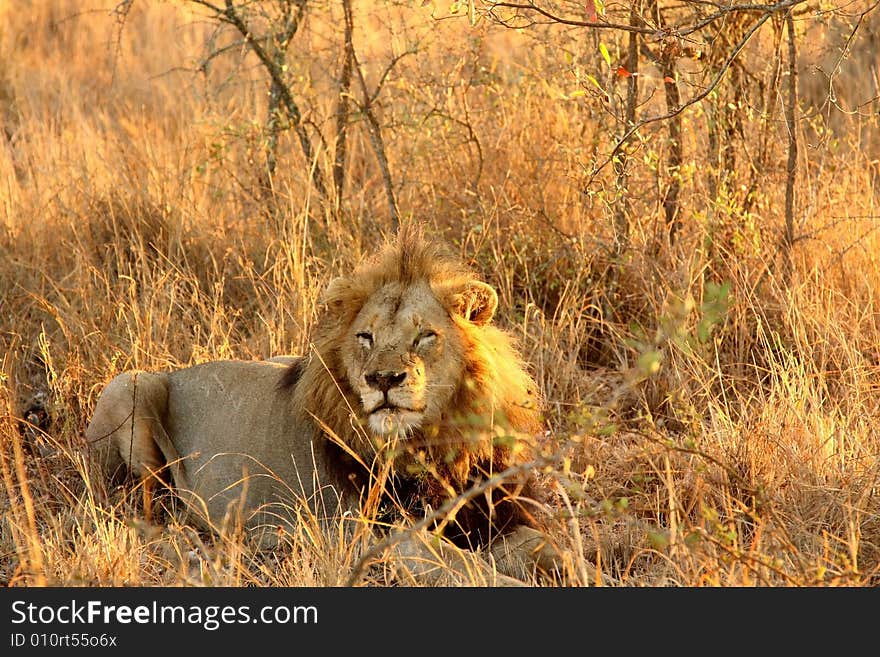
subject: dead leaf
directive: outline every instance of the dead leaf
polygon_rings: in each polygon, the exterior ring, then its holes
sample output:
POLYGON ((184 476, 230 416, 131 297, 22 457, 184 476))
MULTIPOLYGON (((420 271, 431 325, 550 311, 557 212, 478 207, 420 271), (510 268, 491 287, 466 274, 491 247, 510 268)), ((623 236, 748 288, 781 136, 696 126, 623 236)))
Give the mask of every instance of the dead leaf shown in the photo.
POLYGON ((598 13, 596 5, 594 0, 587 0, 585 8, 586 10, 586 16, 587 22, 593 23, 598 22, 598 13))

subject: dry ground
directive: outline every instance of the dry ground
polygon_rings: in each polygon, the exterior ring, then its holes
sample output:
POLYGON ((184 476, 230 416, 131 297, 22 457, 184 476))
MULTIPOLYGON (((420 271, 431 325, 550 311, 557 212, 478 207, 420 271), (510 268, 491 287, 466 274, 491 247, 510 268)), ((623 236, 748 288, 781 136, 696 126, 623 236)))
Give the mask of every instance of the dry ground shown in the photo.
MULTIPOLYGON (((357 11, 356 44, 370 84, 374 86, 392 52, 415 51, 400 60, 379 95, 379 112, 401 212, 429 225, 500 289, 502 324, 517 336, 547 400, 547 419, 563 463, 554 474, 565 502, 556 538, 571 560, 563 584, 592 585, 594 568, 622 586, 872 585, 880 579, 880 343, 877 119, 850 118, 822 137, 804 120, 797 187, 797 241, 790 280, 779 275, 786 150, 778 101, 763 116, 733 105, 743 124, 728 136, 734 156, 725 172, 706 159, 706 108, 686 112, 681 202, 683 230, 677 246, 663 245, 660 196, 666 185, 664 127, 646 129, 628 184, 631 245, 619 258, 610 249, 616 193, 610 166, 587 185, 587 173, 618 133, 590 85, 572 71, 602 65, 593 41, 564 30, 512 31, 459 19, 436 21, 419 2, 366 15, 357 11), (707 191, 711 172, 725 181, 713 199, 707 191)), ((215 25, 178 4, 138 0, 122 22, 110 3, 40 0, 3 4, 0 10, 0 424, 0 581, 12 585, 334 585, 345 581, 358 552, 309 524, 275 555, 257 555, 236 537, 200 537, 167 516, 162 526, 142 522, 138 491, 117 491, 116 507, 96 508, 78 455, 87 421, 101 387, 123 368, 172 368, 219 358, 255 358, 303 352, 320 291, 331 277, 359 260, 390 226, 382 185, 362 117, 353 118, 345 193, 337 211, 316 197, 295 138, 283 136, 273 191, 261 188, 267 86, 257 63, 234 48, 199 72, 215 25)), ((311 131, 331 135, 339 37, 334 10, 317 4, 292 47, 291 76, 311 131)), ((758 69, 773 39, 762 36, 742 55, 758 69)), ((380 567, 369 572, 367 583, 387 583, 380 567)), ((321 167, 330 162, 329 146, 319 151, 321 167)), ((215 48, 235 40, 224 31, 215 48)))

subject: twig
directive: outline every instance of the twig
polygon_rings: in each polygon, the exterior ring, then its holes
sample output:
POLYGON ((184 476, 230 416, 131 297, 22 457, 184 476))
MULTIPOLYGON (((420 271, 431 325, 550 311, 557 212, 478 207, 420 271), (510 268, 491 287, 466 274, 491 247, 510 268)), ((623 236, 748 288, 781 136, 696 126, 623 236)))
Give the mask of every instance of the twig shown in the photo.
POLYGON ((381 91, 387 78, 398 62, 406 56, 416 54, 418 51, 414 49, 409 49, 393 57, 380 76, 373 93, 370 98, 370 103, 375 102, 381 91))
POLYGON ((128 15, 131 9, 134 0, 121 0, 111 12, 114 15, 118 28, 113 46, 114 50, 114 54, 112 59, 111 82, 111 86, 115 85, 118 59, 121 49, 122 36, 128 15))
MULTIPOLYGON (((846 114, 858 113, 858 107, 854 110, 847 110, 840 106, 833 91, 834 77, 840 72, 843 62, 847 57, 850 52, 851 45, 867 14, 875 10, 880 4, 880 0, 876 0, 875 2, 859 14, 856 22, 846 40, 835 63, 831 73, 827 74, 828 82, 828 89, 829 93, 823 105, 829 102, 846 114)), ((877 99, 876 97, 867 102, 870 103, 877 99)))

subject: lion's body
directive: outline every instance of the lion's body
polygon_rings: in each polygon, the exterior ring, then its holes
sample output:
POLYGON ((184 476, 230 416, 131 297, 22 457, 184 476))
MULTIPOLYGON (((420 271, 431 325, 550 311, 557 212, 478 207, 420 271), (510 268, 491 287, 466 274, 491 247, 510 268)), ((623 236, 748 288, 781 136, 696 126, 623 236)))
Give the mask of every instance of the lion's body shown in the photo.
MULTIPOLYGON (((498 301, 494 291, 460 263, 412 231, 406 231, 372 261, 330 284, 313 337, 313 351, 305 357, 280 357, 271 362, 219 361, 165 373, 125 372, 110 382, 100 398, 86 436, 107 473, 124 468, 143 478, 161 470, 160 478, 172 485, 207 524, 220 524, 230 508, 238 508, 247 527, 285 525, 295 517, 290 506, 306 501, 321 516, 356 509, 368 483, 384 463, 392 463, 393 488, 405 509, 435 508, 477 482, 530 458, 532 444, 542 429, 536 383, 527 375, 508 335, 489 324, 498 301)), ((530 484, 525 475, 459 510, 453 532, 459 545, 484 545, 496 534, 529 522, 530 514, 516 499, 530 484)))
POLYGON ((163 478, 163 466, 169 463, 172 484, 187 501, 200 525, 216 524, 237 507, 246 514, 242 517, 250 527, 284 524, 294 515, 289 513, 290 506, 307 499, 314 510, 333 514, 353 508, 358 500, 343 471, 346 462, 339 449, 325 439, 287 391, 278 391, 279 382, 289 367, 273 362, 245 361, 215 361, 166 373, 126 372, 114 378, 102 394, 86 436, 91 445, 104 446, 99 456, 109 474, 127 468, 143 478, 151 470, 163 478), (128 418, 133 400, 135 404, 135 426, 128 418))

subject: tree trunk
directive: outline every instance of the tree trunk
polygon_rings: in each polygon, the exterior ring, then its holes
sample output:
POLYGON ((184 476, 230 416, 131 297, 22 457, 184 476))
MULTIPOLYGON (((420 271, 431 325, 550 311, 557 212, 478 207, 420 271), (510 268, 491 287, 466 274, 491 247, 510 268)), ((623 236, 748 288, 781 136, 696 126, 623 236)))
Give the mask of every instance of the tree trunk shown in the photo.
POLYGON ((349 114, 351 80, 352 76, 353 44, 353 20, 350 0, 342 0, 344 15, 344 43, 343 58, 339 82, 339 94, 336 112, 336 139, 333 168, 333 176, 337 208, 341 203, 343 194, 349 114))
POLYGON ((793 265, 792 260, 792 249, 794 242, 795 187, 797 171, 798 147, 796 117, 798 96, 797 91, 797 52, 794 25, 791 9, 786 15, 786 27, 788 38, 789 76, 788 99, 785 108, 785 120, 788 133, 788 152, 787 173, 785 193, 785 224, 782 242, 782 247, 784 263, 784 277, 787 284, 790 279, 793 265))
MULTIPOLYGON (((629 240, 629 208, 627 188, 628 178, 628 150, 629 140, 625 140, 620 145, 619 151, 613 160, 616 177, 616 189, 617 193, 614 216, 614 255, 619 256, 626 250, 629 240)), ((626 66, 629 76, 625 78, 628 86, 623 131, 624 135, 635 124, 635 120, 638 92, 639 34, 633 31, 629 33, 626 66)), ((637 25, 639 21, 638 7, 634 4, 630 13, 630 25, 637 25)))

